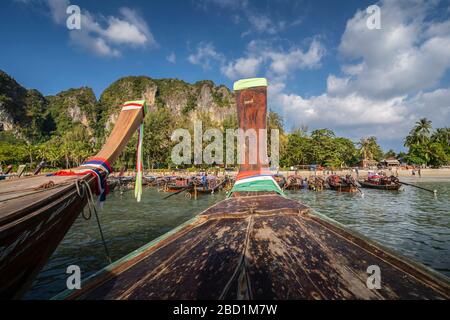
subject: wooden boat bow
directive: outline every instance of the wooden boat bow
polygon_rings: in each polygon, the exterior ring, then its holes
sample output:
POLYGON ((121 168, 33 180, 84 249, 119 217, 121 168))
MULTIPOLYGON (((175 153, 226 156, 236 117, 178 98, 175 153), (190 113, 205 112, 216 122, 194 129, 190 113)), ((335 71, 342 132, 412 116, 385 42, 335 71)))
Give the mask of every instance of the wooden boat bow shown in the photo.
POLYGON ((84 181, 86 186, 95 191, 99 183, 92 173, 94 169, 102 179, 106 180, 107 174, 111 171, 108 167, 114 163, 130 139, 144 119, 146 108, 146 101, 131 101, 124 104, 112 132, 100 152, 90 161, 85 165, 67 170, 63 170, 52 176, 42 174, 37 176, 0 181, 0 299, 20 298, 29 287, 34 279, 45 264, 88 201, 88 193, 80 190, 80 182, 84 181))
MULTIPOLYGON (((81 290, 63 292, 54 299, 446 299, 450 298, 450 286, 446 278, 353 232, 336 222, 315 212, 298 202, 285 197, 263 163, 259 161, 255 164, 244 162, 230 197, 216 204, 187 222, 100 271, 84 282, 81 290), (378 266, 381 271, 381 287, 377 289, 367 287, 369 266, 378 266)), ((265 128, 266 100, 264 96, 266 83, 265 79, 251 79, 236 83, 237 103, 240 128, 265 128)))

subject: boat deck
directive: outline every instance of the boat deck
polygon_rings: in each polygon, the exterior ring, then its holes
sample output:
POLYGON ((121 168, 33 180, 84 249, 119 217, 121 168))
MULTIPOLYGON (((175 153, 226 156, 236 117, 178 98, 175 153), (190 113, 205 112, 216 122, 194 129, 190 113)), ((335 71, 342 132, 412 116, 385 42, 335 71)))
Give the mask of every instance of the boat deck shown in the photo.
POLYGON ((28 212, 40 207, 46 203, 58 198, 62 194, 73 188, 75 180, 81 178, 74 176, 52 176, 40 175, 0 181, 0 226, 11 220, 18 219, 17 214, 28 212))
POLYGON ((100 272, 82 285, 83 290, 72 292, 67 291, 55 298, 84 299, 311 299, 449 299, 450 291, 447 280, 408 260, 397 256, 361 237, 351 233, 339 225, 315 214, 298 202, 273 194, 264 194, 256 196, 231 197, 213 206, 176 230, 139 249, 100 272), (368 289, 366 282, 368 278, 367 268, 372 265, 378 265, 381 271, 381 289, 368 289))

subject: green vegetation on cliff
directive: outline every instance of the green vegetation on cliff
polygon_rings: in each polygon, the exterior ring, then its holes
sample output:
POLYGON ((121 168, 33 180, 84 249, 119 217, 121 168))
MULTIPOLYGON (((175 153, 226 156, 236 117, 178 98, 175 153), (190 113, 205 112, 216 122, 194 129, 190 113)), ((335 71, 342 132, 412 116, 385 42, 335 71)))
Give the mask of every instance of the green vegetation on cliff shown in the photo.
POLYGON ((54 120, 56 127, 56 134, 61 135, 72 130, 77 126, 81 124, 90 132, 95 131, 100 113, 99 105, 92 89, 85 87, 77 89, 71 89, 62 92, 54 96, 50 96, 46 97, 48 104, 48 110, 54 120))
POLYGON ((47 103, 46 99, 36 90, 28 90, 19 85, 16 81, 4 72, 0 70, 0 130, 12 130, 18 138, 23 138, 29 141, 34 142, 41 141, 49 137, 50 133, 54 128, 54 124, 48 112, 47 103))
MULTIPOLYGON (((203 130, 211 128, 236 129, 237 125, 234 94, 224 86, 216 86, 213 81, 206 80, 190 84, 178 79, 154 79, 144 76, 132 76, 119 79, 106 88, 98 101, 92 89, 86 87, 66 90, 54 96, 43 97, 38 91, 25 89, 4 72, 0 71, 0 164, 37 163, 43 159, 55 167, 67 167, 79 165, 88 157, 99 150, 114 124, 121 105, 128 100, 146 99, 150 110, 145 119, 144 162, 146 168, 166 166, 171 165, 170 156, 174 143, 170 139, 172 132, 178 128, 186 128, 193 134, 193 121, 202 120, 203 130)), ((384 157, 396 155, 394 151, 383 153, 375 137, 364 138, 355 143, 345 137, 337 137, 333 131, 328 129, 319 129, 308 133, 308 129, 297 129, 288 134, 284 130, 283 119, 276 112, 268 111, 268 128, 280 130, 280 164, 285 167, 306 164, 318 164, 334 168, 355 165, 362 159, 371 159, 380 160, 384 157)), ((450 162, 449 128, 440 128, 433 131, 429 120, 421 119, 411 131, 404 143, 409 149, 409 153, 398 156, 410 163, 439 166, 450 162)), ((121 156, 116 166, 134 167, 137 138, 135 134, 121 156)))

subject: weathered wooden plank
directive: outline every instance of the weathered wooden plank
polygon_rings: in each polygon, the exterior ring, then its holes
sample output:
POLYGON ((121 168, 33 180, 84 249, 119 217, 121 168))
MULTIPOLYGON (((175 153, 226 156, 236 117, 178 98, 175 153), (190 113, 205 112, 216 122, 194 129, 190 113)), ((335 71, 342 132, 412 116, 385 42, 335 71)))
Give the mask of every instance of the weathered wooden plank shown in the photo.
POLYGON ((311 213, 296 202, 287 201, 284 208, 271 210, 275 207, 284 207, 279 203, 288 200, 280 196, 269 196, 263 199, 250 199, 249 201, 260 205, 259 210, 250 212, 246 206, 240 208, 238 204, 247 203, 231 199, 225 200, 202 213, 196 220, 162 243, 157 249, 150 248, 144 259, 110 270, 106 280, 101 284, 92 286, 70 297, 92 299, 216 299, 220 298, 281 299, 445 299, 450 296, 450 288, 447 281, 427 278, 427 273, 418 266, 406 266, 404 262, 380 247, 375 246, 360 237, 311 213), (368 265, 378 265, 382 273, 382 290, 371 290, 366 287, 368 265), (228 214, 219 214, 226 207, 228 214))
POLYGON ((180 299, 209 298, 215 299, 220 298, 229 280, 233 277, 236 266, 242 258, 246 230, 248 223, 248 218, 224 220, 210 220, 194 228, 188 233, 173 240, 130 268, 112 277, 81 297, 87 299, 167 299, 176 298, 180 299))
POLYGON ((266 213, 283 211, 285 213, 289 212, 296 213, 307 211, 309 210, 309 208, 294 200, 282 197, 274 193, 263 195, 254 195, 242 197, 235 197, 229 198, 204 211, 201 216, 215 217, 216 218, 227 216, 233 216, 251 213, 266 213))

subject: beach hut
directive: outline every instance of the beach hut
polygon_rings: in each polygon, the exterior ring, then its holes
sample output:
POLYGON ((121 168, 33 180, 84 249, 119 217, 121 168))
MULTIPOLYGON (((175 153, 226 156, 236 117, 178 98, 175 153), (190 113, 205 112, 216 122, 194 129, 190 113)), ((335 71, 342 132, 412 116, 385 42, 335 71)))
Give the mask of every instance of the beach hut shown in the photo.
POLYGON ((376 167, 378 164, 379 163, 375 160, 364 159, 359 163, 359 167, 364 168, 376 167))
POLYGON ((400 166, 400 162, 396 158, 392 157, 385 159, 381 161, 381 164, 385 166, 386 167, 396 167, 400 166))

